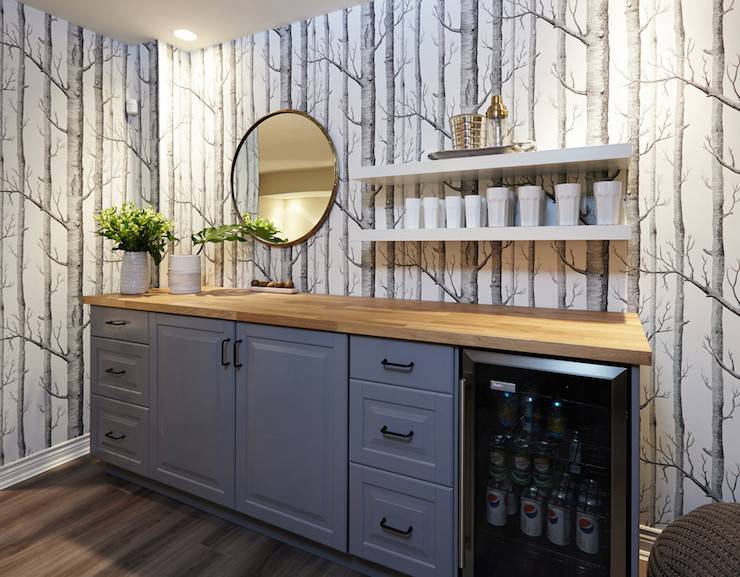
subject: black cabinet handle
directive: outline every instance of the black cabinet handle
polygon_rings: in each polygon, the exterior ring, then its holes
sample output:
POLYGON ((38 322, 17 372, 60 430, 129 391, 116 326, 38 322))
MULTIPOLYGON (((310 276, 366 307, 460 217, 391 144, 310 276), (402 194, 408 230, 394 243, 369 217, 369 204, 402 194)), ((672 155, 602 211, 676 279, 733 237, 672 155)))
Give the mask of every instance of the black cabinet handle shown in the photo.
POLYGON ((229 338, 227 338, 222 340, 221 345, 221 362, 222 366, 228 366, 231 364, 230 363, 227 359, 227 353, 226 351, 228 343, 232 340, 229 338))
POLYGON ((125 434, 117 435, 114 434, 113 431, 110 431, 105 434, 105 438, 106 437, 112 440, 117 441, 123 440, 126 436, 125 434))
POLYGON ((406 364, 390 362, 388 359, 383 359, 381 362, 382 367, 387 370, 412 371, 415 365, 414 362, 411 362, 406 364))
POLYGON ((238 355, 240 344, 243 342, 242 339, 237 339, 234 343, 233 357, 234 359, 234 367, 237 368, 241 368, 244 364, 239 361, 239 357, 238 355))
POLYGON ((386 531, 394 534, 399 536, 407 538, 411 536, 413 530, 413 526, 409 526, 407 530, 404 531, 397 528, 391 526, 387 524, 387 519, 384 517, 379 524, 382 529, 386 531))
POLYGON ((108 368, 104 370, 106 373, 117 376, 125 374, 127 372, 124 370, 117 370, 112 368, 108 368))
POLYGON ((129 321, 121 320, 110 320, 105 322, 106 325, 117 326, 123 326, 129 323, 127 322, 129 321))
POLYGON ((411 441, 415 432, 412 430, 405 434, 400 433, 389 430, 385 424, 380 430, 381 434, 385 436, 400 440, 407 441, 411 441))

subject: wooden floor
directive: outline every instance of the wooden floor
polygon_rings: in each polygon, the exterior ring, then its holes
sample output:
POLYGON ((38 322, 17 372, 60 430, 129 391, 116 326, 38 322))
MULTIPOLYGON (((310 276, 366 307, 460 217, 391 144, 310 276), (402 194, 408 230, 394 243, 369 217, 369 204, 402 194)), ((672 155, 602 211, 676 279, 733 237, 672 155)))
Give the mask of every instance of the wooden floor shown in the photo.
POLYGON ((103 577, 193 577, 197 576, 220 577, 242 576, 257 577, 360 577, 357 573, 137 486, 106 475, 101 463, 89 457, 84 457, 19 485, 0 492, 0 575, 4 577, 103 577))
MULTIPOLYGON (((89 457, 84 457, 19 485, 0 492, 0 577, 197 577, 361 577, 357 573, 137 486, 106 475, 100 462, 89 457)), ((641 577, 647 573, 641 563, 641 577)))

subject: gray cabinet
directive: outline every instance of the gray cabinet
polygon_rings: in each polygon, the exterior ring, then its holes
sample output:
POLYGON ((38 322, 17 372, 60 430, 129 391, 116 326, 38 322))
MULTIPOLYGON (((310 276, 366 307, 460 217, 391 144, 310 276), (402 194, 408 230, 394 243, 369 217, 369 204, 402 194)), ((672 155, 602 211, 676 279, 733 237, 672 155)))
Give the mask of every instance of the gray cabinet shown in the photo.
POLYGON ((150 399, 151 413, 151 476, 157 480, 179 489, 229 507, 234 506, 235 375, 231 357, 235 324, 229 321, 160 314, 156 314, 151 342, 154 349, 151 356, 154 365, 150 399))
POLYGON ((236 508, 243 513, 336 549, 347 551, 347 537, 348 339, 347 335, 286 328, 239 324, 237 328, 237 369, 236 508))
POLYGON ((127 403, 93 395, 91 403, 91 454, 104 461, 139 474, 146 475, 149 464, 149 409, 127 403))

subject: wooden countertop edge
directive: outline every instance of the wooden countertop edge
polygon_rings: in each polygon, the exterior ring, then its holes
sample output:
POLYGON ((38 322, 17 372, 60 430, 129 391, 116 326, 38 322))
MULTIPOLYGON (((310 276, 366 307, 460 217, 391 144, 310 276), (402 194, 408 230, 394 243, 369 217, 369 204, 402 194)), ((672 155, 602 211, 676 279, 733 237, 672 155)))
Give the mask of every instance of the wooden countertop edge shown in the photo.
POLYGON ((341 333, 476 348, 491 349, 533 354, 539 354, 632 365, 652 365, 652 354, 651 350, 623 349, 581 344, 535 341, 518 338, 467 333, 437 328, 394 326, 390 335, 388 326, 370 322, 336 320, 291 314, 281 315, 272 311, 268 313, 238 311, 225 308, 220 308, 131 299, 121 300, 106 295, 84 296, 83 302, 89 305, 225 320, 341 333), (574 348, 578 350, 578 354, 574 354, 574 348))

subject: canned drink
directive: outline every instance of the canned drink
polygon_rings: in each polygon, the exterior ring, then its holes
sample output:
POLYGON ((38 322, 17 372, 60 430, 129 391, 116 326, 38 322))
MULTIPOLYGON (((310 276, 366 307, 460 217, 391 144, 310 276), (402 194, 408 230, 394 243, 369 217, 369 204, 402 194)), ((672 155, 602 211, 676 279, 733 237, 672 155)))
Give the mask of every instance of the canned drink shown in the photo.
POLYGON ((510 392, 499 393, 498 412, 498 419, 500 427, 506 429, 510 429, 516 426, 519 420, 519 404, 516 395, 510 392))
POLYGON ((510 484, 506 496, 506 507, 508 516, 513 516, 519 514, 519 493, 516 486, 510 484))
POLYGON ((549 407, 547 423, 547 433, 549 438, 556 440, 562 440, 565 436, 566 422, 565 409, 561 400, 554 400, 549 407))
POLYGON ((541 416, 539 408, 540 404, 536 395, 529 393, 523 393, 521 400, 521 411, 522 430, 531 435, 539 432, 541 428, 540 426, 541 416))
POLYGON ((543 534, 544 520, 544 496, 537 487, 532 486, 522 492, 521 499, 520 529, 526 535, 532 537, 539 537, 543 534))
POLYGON ((568 443, 568 465, 570 473, 575 474, 580 474, 582 470, 582 443, 580 431, 574 430, 571 434, 568 443))
POLYGON ((581 486, 578 498, 578 504, 576 512, 576 544, 579 549, 585 553, 590 554, 595 554, 599 552, 600 546, 600 531, 599 512, 600 500, 599 485, 597 481, 592 479, 586 479, 581 486))
POLYGON ((566 546, 571 542, 573 512, 572 507, 572 493, 570 489, 570 480, 568 475, 564 474, 560 480, 554 493, 548 503, 547 512, 547 532, 548 540, 554 544, 560 546, 566 546))
POLYGON ((486 513, 487 520, 491 525, 500 527, 506 525, 508 519, 507 514, 507 490, 503 483, 494 481, 488 481, 486 501, 487 502, 486 513))
POLYGON ((533 464, 535 480, 538 486, 545 486, 549 487, 551 483, 552 471, 552 446, 547 440, 542 440, 536 444, 533 454, 533 464))

